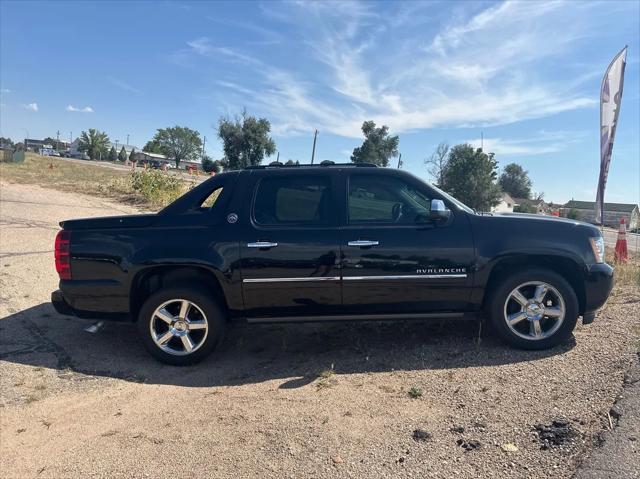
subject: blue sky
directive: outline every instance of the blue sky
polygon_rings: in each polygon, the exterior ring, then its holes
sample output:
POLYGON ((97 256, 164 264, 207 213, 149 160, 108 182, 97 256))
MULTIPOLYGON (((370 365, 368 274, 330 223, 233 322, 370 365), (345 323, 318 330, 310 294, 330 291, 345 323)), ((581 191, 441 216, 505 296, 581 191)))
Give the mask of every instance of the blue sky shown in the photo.
POLYGON ((640 193, 640 1, 469 2, 228 2, 22 2, 0 1, 0 135, 14 138, 54 136, 59 129, 63 138, 92 127, 106 131, 112 139, 143 146, 157 128, 179 124, 196 129, 207 137, 207 152, 216 159, 222 156, 215 128, 220 115, 236 115, 245 106, 249 113, 269 118, 281 158, 309 162, 314 128, 319 130, 317 160, 348 161, 352 149, 361 143, 360 124, 369 118, 399 134, 404 168, 429 180, 423 162, 440 142, 478 144, 482 131, 486 151, 493 151, 501 165, 516 161, 529 170, 536 191, 557 202, 575 199, 594 200, 599 166, 598 105, 600 81, 610 60, 626 43, 629 48, 623 100, 606 197, 606 201, 639 202, 640 193))

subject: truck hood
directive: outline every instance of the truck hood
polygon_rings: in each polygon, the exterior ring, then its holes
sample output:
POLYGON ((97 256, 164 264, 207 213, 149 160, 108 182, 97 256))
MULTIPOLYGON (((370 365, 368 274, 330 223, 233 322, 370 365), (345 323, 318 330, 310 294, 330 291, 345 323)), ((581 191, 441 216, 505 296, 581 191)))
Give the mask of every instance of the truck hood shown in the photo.
POLYGON ((584 231, 594 235, 600 234, 600 230, 595 225, 580 221, 566 218, 536 214, 520 213, 494 213, 487 215, 478 215, 481 221, 485 219, 489 220, 493 219, 494 221, 499 220, 513 222, 516 224, 526 223, 532 225, 538 224, 553 228, 553 225, 563 228, 574 226, 573 227, 584 231))
POLYGON ((107 229, 126 228, 137 228, 149 226, 155 222, 158 217, 157 214, 141 214, 139 215, 115 216, 91 218, 69 220, 61 221, 59 224, 63 229, 68 230, 107 229))

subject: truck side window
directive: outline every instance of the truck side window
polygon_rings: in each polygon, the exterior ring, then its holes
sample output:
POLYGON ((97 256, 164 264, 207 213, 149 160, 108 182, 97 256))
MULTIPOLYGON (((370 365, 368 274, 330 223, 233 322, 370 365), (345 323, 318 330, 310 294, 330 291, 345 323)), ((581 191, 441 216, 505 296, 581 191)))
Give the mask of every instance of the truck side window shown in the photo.
POLYGON ((200 206, 200 210, 209 210, 213 209, 213 208, 221 194, 223 190, 222 185, 211 192, 211 193, 202 203, 200 206))
POLYGON ((405 224, 414 224, 418 217, 428 215, 430 210, 430 200, 421 192, 417 190, 407 183, 400 179, 370 175, 352 175, 349 182, 348 212, 350 224, 374 223, 405 224))
POLYGON ((253 208, 255 222, 261 225, 290 225, 294 224, 312 226, 329 224, 331 216, 331 190, 329 177, 317 175, 295 176, 265 178, 260 181, 256 194, 253 208))

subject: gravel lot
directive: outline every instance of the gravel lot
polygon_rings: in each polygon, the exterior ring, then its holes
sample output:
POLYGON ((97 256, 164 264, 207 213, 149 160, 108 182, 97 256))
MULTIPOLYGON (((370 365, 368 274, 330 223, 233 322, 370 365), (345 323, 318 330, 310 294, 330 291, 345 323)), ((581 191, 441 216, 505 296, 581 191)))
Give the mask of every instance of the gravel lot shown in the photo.
POLYGON ((108 324, 94 335, 83 331, 90 323, 56 314, 48 302, 50 292, 57 287, 52 248, 59 219, 127 213, 134 209, 104 200, 25 185, 0 183, 0 366, 1 390, 0 469, 5 478, 39 477, 221 477, 395 477, 538 477, 567 478, 599 440, 600 433, 609 427, 608 414, 631 362, 637 359, 640 324, 640 294, 636 288, 618 289, 594 324, 576 329, 574 342, 547 352, 512 351, 484 333, 479 341, 476 323, 426 323, 234 327, 220 350, 202 364, 186 368, 164 367, 146 356, 131 324, 108 324))

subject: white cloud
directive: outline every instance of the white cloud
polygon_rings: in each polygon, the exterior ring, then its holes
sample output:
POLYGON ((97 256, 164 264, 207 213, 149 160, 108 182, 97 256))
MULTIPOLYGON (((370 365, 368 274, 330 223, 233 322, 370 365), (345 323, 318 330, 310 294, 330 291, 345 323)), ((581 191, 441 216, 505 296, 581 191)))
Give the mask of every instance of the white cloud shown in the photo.
POLYGON ((108 76, 107 79, 109 82, 123 90, 128 91, 134 93, 140 93, 140 90, 136 88, 128 83, 120 79, 110 76, 108 76))
POLYGON ((34 103, 31 103, 23 105, 24 108, 30 111, 36 112, 39 110, 38 105, 36 102, 32 102, 34 103))
POLYGON ((477 148, 483 147, 484 151, 495 153, 498 157, 503 156, 535 156, 559 152, 565 150, 570 144, 578 142, 585 136, 585 132, 577 131, 557 131, 553 132, 541 131, 536 134, 527 138, 512 138, 508 139, 498 138, 476 138, 466 142, 477 148))
POLYGON ((11 93, 11 90, 10 89, 2 88, 4 89, 0 89, 0 93, 2 94, 6 94, 11 93))
POLYGON ((66 108, 66 111, 71 112, 92 113, 94 112, 93 108, 89 106, 86 106, 83 108, 76 107, 72 105, 68 105, 66 108))
MULTIPOLYGON (((233 81, 221 74, 215 87, 222 88, 221 99, 227 107, 250 107, 252 111, 269 117, 277 134, 307 133, 315 129, 349 137, 361 137, 361 122, 369 119, 388 125, 393 133, 437 127, 460 127, 508 124, 596 106, 597 95, 584 92, 584 82, 575 80, 592 74, 592 66, 579 67, 566 61, 581 39, 599 29, 593 27, 599 17, 593 13, 595 6, 554 1, 545 3, 508 1, 487 7, 473 2, 461 2, 450 19, 433 22, 439 29, 430 32, 413 20, 414 12, 389 15, 377 4, 350 2, 298 2, 261 4, 262 11, 273 20, 287 24, 288 36, 307 66, 304 70, 296 66, 295 58, 274 58, 268 64, 244 51, 216 45, 207 36, 192 40, 181 53, 195 59, 236 64, 234 69, 221 67, 219 71, 233 70, 233 81)), ((550 146, 533 148, 495 138, 497 146, 512 152, 544 151, 550 146)), ((431 9, 420 16, 443 15, 441 9, 431 9)))

